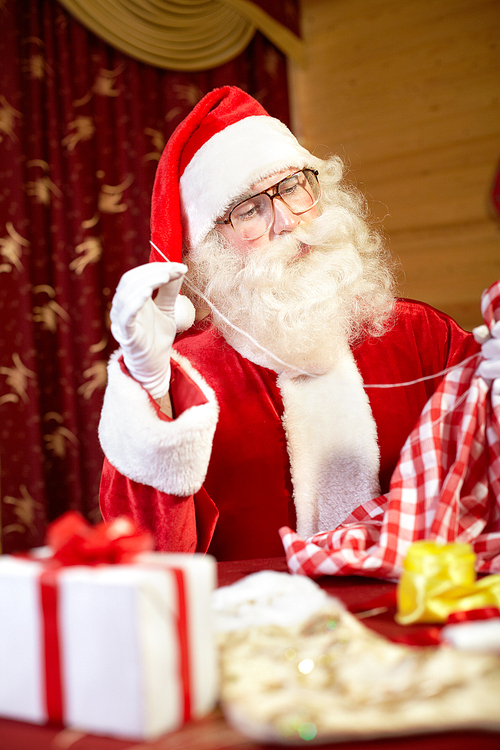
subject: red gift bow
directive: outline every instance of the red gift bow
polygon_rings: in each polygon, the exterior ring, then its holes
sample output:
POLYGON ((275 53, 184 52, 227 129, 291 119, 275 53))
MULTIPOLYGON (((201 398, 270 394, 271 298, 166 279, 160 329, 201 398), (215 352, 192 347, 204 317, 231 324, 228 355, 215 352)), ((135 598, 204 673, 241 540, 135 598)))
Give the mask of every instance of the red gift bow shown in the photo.
POLYGON ((103 522, 95 526, 91 526, 80 513, 73 511, 68 511, 49 525, 46 536, 47 543, 53 550, 51 560, 62 566, 107 564, 122 564, 131 562, 138 553, 153 550, 154 544, 152 535, 148 532, 140 531, 131 519, 127 517, 119 517, 108 523, 103 522))
MULTIPOLYGON (((59 635, 57 574, 65 567, 77 565, 124 564, 131 563, 138 553, 153 550, 154 546, 152 534, 139 531, 131 519, 122 516, 109 523, 101 523, 93 528, 77 511, 68 511, 50 525, 47 531, 46 540, 53 552, 52 556, 44 561, 45 568, 40 575, 41 601, 43 616, 43 637, 45 666, 44 692, 46 708, 49 723, 62 724, 64 713, 60 642, 59 635)), ((187 601, 182 570, 169 568, 175 578, 178 602, 177 633, 180 653, 179 664, 179 676, 182 687, 182 705, 184 722, 191 718, 190 682, 190 658, 187 634, 187 601)))

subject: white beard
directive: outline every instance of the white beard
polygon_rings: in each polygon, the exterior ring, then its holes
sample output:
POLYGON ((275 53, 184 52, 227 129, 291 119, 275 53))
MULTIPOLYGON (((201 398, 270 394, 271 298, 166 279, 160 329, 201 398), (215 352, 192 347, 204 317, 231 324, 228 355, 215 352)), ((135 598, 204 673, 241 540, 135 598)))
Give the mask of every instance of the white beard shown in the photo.
POLYGON ((241 354, 255 363, 292 376, 301 372, 315 375, 328 372, 347 347, 369 329, 382 326, 392 308, 393 298, 389 273, 380 259, 380 248, 364 222, 345 207, 334 205, 324 210, 320 216, 291 233, 275 239, 266 246, 243 255, 231 247, 215 230, 187 261, 190 268, 188 279, 204 292, 213 307, 214 323, 231 345, 241 354), (365 245, 364 252, 359 250, 360 234, 365 245), (229 325, 218 313, 230 321, 229 325))
POLYGON ((214 230, 187 260, 189 281, 200 289, 210 303, 215 324, 230 344, 245 358, 276 371, 284 407, 283 423, 287 441, 299 533, 304 537, 338 526, 354 508, 379 494, 378 476, 379 458, 376 427, 362 380, 349 347, 367 335, 381 335, 386 329, 394 301, 392 275, 385 260, 379 237, 371 231, 348 194, 337 195, 317 218, 262 248, 243 254, 234 249, 214 230), (301 373, 320 377, 298 377, 301 373))

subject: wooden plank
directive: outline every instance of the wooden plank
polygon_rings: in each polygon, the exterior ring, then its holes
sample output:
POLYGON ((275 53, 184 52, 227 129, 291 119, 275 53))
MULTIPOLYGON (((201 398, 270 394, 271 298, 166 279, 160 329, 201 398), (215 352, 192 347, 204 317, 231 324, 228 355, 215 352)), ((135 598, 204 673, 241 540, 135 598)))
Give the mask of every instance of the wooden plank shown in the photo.
POLYGON ((500 154, 500 3, 496 0, 367 0, 302 0, 302 29, 308 53, 308 68, 290 70, 294 129, 303 144, 320 157, 339 152, 350 168, 349 178, 366 194, 376 220, 383 224, 391 249, 401 258, 406 274, 404 293, 425 300, 459 316, 459 322, 468 327, 477 324, 480 292, 500 275, 500 225, 493 217, 489 193, 500 154))

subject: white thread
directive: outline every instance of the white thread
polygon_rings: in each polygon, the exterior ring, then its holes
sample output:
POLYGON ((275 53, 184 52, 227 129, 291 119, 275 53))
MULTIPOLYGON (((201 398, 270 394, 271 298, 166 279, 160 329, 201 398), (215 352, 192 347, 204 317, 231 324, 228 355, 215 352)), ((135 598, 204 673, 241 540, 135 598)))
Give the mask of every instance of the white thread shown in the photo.
MULTIPOLYGON (((289 369, 309 377, 317 377, 319 376, 292 365, 284 361, 263 346, 249 334, 235 325, 217 309, 209 299, 199 290, 184 277, 183 282, 192 291, 205 301, 216 314, 233 329, 247 338, 262 351, 266 353, 277 362, 289 369)), ((172 263, 151 240, 150 243, 157 252, 164 258, 167 263, 172 263)))
MULTIPOLYGON (((446 418, 447 415, 453 413, 467 398, 472 389, 472 386, 469 387, 454 403, 450 408, 440 414, 440 416, 436 418, 436 420, 431 422, 431 426, 433 428, 446 418)), ((421 438, 420 433, 421 425, 418 429, 418 434, 410 438, 410 444, 414 445, 419 442, 421 438)))
POLYGON ((436 426, 440 422, 447 416, 447 414, 451 413, 466 400, 469 394, 472 390, 472 384, 455 402, 451 408, 441 414, 433 423, 432 421, 432 426, 436 426))
MULTIPOLYGON (((282 365, 299 373, 311 377, 318 377, 318 375, 311 373, 289 364, 284 361, 263 346, 249 334, 235 325, 216 308, 213 304, 206 296, 184 277, 183 283, 208 304, 213 311, 232 328, 242 335, 246 337, 255 345, 260 349, 282 365)), ((459 363, 437 373, 432 375, 426 376, 410 381, 396 383, 382 384, 363 384, 363 388, 391 388, 411 386, 427 380, 431 380, 447 374, 457 368, 462 366, 472 360, 478 354, 474 354, 459 363)), ((164 259, 168 263, 172 263, 157 246, 150 240, 152 246, 164 259)))
POLYGON ((462 361, 439 372, 432 375, 426 376, 410 381, 388 384, 364 384, 364 388, 389 388, 409 386, 428 380, 431 380, 443 376, 457 368, 466 364, 474 358, 478 356, 478 352, 470 356, 462 361))

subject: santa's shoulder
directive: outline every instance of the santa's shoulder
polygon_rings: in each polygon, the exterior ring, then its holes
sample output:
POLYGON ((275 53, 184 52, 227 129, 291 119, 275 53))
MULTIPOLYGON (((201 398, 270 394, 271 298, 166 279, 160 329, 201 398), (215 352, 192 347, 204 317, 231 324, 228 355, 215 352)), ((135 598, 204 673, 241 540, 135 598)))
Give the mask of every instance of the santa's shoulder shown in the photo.
POLYGON ((408 298, 397 298, 395 302, 393 324, 396 328, 409 326, 417 331, 436 330, 436 332, 442 331, 445 335, 449 335, 453 332, 459 334, 469 337, 471 334, 463 329, 450 315, 434 307, 428 303, 408 298))
MULTIPOLYGON (((353 351, 359 366, 364 360, 368 362, 376 358, 379 362, 384 361, 397 370, 403 370, 415 359, 427 363, 427 369, 436 371, 446 364, 459 361, 477 352, 479 348, 472 334, 461 327, 450 316, 427 303, 411 299, 398 298, 385 332, 380 336, 372 336, 362 341, 353 351)), ((405 374, 402 379, 408 379, 405 374)))

